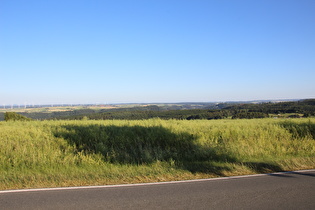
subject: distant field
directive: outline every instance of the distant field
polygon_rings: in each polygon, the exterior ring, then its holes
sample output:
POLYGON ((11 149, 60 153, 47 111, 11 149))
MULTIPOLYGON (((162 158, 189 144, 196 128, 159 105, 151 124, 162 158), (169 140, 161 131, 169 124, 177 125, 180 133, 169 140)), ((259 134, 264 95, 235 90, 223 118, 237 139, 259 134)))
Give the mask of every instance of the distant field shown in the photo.
POLYGON ((196 120, 192 121, 180 120, 164 120, 156 119, 127 121, 129 120, 114 120, 100 121, 92 120, 62 121, 0 122, 0 190, 9 189, 45 187, 115 184, 178 180, 260 173, 289 170, 308 169, 315 167, 315 119, 272 119, 233 120, 196 120))
POLYGON ((173 104, 169 103, 171 104, 126 104, 104 105, 84 105, 64 106, 60 106, 34 107, 30 107, 24 108, 23 106, 17 107, 12 108, 8 106, 4 109, 3 106, 0 106, 0 113, 7 112, 16 112, 23 113, 21 112, 30 113, 36 112, 39 113, 48 113, 55 112, 72 111, 86 109, 96 110, 109 109, 120 109, 118 108, 125 109, 139 107, 157 106, 162 108, 173 107, 178 107, 187 106, 192 109, 201 108, 205 106, 206 105, 198 104, 173 104))
POLYGON ((12 108, 14 109, 9 108, 3 109, 5 108, 0 108, 0 112, 20 112, 31 113, 33 112, 44 113, 56 112, 71 111, 83 109, 87 109, 86 108, 95 110, 104 109, 114 109, 118 107, 114 106, 74 106, 55 106, 57 107, 51 106, 53 107, 47 107, 23 108, 12 108))
POLYGON ((55 117, 54 113, 58 116, 61 115, 65 115, 67 116, 72 114, 70 113, 75 113, 88 110, 89 111, 96 112, 102 110, 110 109, 114 109, 119 108, 115 106, 111 106, 107 105, 109 106, 59 106, 45 107, 17 108, 12 108, 14 109, 9 108, 3 109, 0 108, 0 121, 4 120, 4 116, 5 112, 14 112, 19 113, 23 115, 29 116, 30 114, 30 118, 43 120, 44 119, 49 119, 55 117))

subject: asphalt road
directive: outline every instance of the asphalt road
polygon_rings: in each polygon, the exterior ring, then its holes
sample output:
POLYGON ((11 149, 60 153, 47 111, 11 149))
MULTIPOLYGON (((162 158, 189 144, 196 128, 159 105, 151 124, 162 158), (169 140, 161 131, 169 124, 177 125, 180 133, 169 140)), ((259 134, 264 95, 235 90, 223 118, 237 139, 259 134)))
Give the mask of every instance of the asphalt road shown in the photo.
POLYGON ((50 189, 44 189, 25 191, 0 191, 0 209, 77 209, 315 209, 315 170, 293 172, 229 178, 170 183, 137 185, 111 186, 76 188, 50 189))

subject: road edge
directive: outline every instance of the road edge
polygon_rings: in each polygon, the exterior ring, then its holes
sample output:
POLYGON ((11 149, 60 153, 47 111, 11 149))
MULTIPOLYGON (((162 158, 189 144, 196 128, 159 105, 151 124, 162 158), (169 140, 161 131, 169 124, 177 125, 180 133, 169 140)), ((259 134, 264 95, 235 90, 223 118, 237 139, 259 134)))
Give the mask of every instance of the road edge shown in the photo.
POLYGON ((86 186, 64 187, 44 188, 22 189, 4 190, 0 191, 0 194, 10 193, 29 192, 49 191, 68 190, 92 189, 110 188, 127 187, 145 186, 154 185, 174 184, 183 183, 199 182, 206 181, 226 180, 233 179, 237 179, 255 177, 261 176, 276 175, 284 174, 297 173, 310 172, 314 172, 315 170, 315 169, 310 169, 306 170, 289 171, 270 173, 260 174, 244 175, 236 176, 220 177, 216 178, 196 179, 190 180, 172 181, 160 182, 144 183, 126 184, 108 185, 90 186, 86 186))

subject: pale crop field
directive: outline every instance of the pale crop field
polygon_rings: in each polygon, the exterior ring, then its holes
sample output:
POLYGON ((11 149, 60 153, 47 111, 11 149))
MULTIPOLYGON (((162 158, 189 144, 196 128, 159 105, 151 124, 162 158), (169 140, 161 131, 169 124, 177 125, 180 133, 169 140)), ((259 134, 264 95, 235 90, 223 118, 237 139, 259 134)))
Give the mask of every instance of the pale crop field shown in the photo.
POLYGON ((0 122, 0 190, 9 189, 44 187, 95 185, 148 182, 203 178, 293 170, 315 168, 315 118, 308 119, 289 119, 215 120, 196 120, 192 121, 180 120, 164 120, 158 119, 127 121, 121 120, 96 121, 92 120, 72 121, 60 121, 0 122))

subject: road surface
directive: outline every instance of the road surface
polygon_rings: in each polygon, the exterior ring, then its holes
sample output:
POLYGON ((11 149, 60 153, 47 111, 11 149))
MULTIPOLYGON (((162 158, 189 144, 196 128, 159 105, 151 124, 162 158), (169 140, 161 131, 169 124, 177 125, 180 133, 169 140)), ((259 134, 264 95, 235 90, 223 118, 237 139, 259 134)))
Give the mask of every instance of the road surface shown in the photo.
POLYGON ((40 189, 13 191, 0 191, 0 209, 10 210, 11 209, 126 209, 315 209, 315 170, 301 171, 260 175, 213 179, 177 182, 113 186, 106 186, 74 188, 62 188, 40 189))

